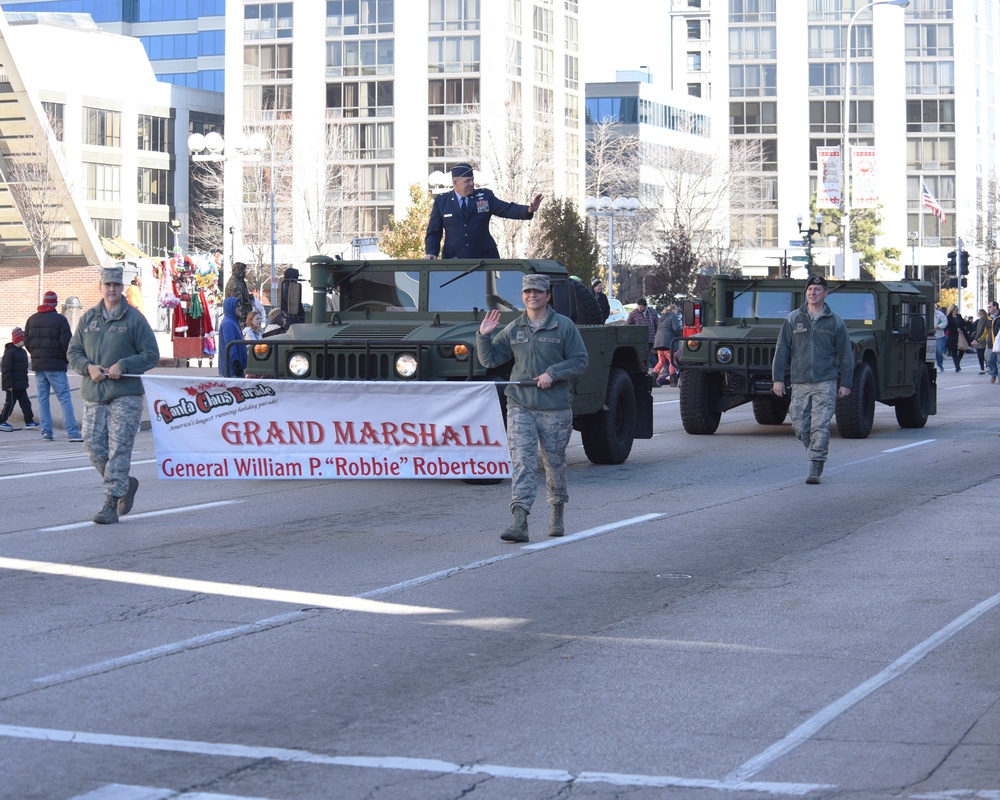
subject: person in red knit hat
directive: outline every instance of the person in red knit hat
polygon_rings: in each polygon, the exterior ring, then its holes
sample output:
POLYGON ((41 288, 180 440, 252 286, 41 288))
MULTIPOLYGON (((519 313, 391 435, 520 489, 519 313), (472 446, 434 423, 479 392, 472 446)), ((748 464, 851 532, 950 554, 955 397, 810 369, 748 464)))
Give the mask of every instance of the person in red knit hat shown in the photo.
POLYGON ((29 385, 28 370, 28 357, 24 350, 24 331, 16 326, 11 332, 11 342, 6 344, 0 367, 0 385, 5 393, 5 402, 0 413, 0 431, 9 432, 17 430, 7 422, 15 403, 19 403, 23 414, 26 428, 37 428, 40 424, 35 421, 27 390, 29 385))
POLYGON ((25 324, 25 346, 31 355, 32 367, 35 373, 43 441, 53 441, 53 423, 50 405, 50 390, 55 393, 62 409, 63 425, 70 442, 84 442, 76 420, 67 373, 68 366, 67 349, 72 336, 68 319, 57 311, 58 295, 52 290, 44 293, 43 302, 25 324))

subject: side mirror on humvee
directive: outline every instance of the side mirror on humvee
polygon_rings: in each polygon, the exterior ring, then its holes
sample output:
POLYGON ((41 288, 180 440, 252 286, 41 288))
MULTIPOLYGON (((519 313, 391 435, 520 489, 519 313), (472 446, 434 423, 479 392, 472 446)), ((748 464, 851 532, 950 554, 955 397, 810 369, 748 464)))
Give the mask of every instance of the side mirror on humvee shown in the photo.
POLYGON ((281 301, 282 323, 286 331, 290 324, 305 322, 305 312, 302 302, 302 286, 299 280, 299 274, 298 270, 291 268, 285 271, 281 286, 281 301))

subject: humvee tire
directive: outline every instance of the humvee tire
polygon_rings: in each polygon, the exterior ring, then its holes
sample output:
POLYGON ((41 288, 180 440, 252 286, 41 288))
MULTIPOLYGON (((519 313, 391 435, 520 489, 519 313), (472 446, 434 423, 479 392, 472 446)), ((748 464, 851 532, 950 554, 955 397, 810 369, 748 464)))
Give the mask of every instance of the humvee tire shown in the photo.
POLYGON ((605 321, 596 293, 589 287, 577 280, 569 281, 574 287, 574 292, 576 296, 576 314, 573 320, 577 325, 603 325, 605 321))
POLYGON ((790 399, 787 395, 785 397, 769 396, 757 396, 753 398, 752 403, 755 420, 761 425, 782 425, 789 411, 790 399))
POLYGON ((622 369, 614 367, 609 370, 608 387, 604 409, 591 415, 581 427, 580 431, 585 453, 592 463, 616 465, 624 463, 630 454, 634 439, 636 421, 635 412, 635 389, 629 374, 622 369))
MULTIPOLYGON (((854 439, 866 439, 871 432, 874 420, 875 392, 875 380, 869 363, 863 363, 855 369, 852 390, 847 397, 838 399, 836 406, 836 422, 841 438, 854 439)), ((926 370, 923 375, 926 379, 926 370)))
POLYGON ((722 412, 712 408, 713 404, 720 398, 720 390, 719 385, 721 377, 718 373, 711 373, 692 370, 682 371, 680 382, 680 409, 683 428, 688 434, 699 435, 713 434, 720 424, 722 412))
POLYGON ((915 392, 911 397, 898 401, 895 407, 895 411, 898 424, 903 428, 923 428, 929 418, 930 396, 930 379, 925 369, 918 379, 915 392))

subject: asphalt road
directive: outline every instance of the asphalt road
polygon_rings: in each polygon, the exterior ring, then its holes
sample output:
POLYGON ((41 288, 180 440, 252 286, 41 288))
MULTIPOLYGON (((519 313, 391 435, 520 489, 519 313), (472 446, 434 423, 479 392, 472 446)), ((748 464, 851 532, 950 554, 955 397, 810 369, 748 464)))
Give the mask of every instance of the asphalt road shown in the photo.
POLYGON ((691 437, 681 431, 676 389, 657 389, 656 438, 637 443, 627 465, 591 466, 573 439, 566 538, 547 539, 544 491, 532 517, 529 545, 505 545, 497 535, 508 519, 509 485, 477 486, 445 481, 156 481, 152 435, 141 431, 133 461, 141 487, 132 513, 113 527, 88 522, 101 505, 99 482, 79 446, 24 431, 0 437, 3 514, 0 532, 0 798, 59 800, 229 800, 328 800, 612 798, 1000 798, 1000 532, 996 517, 1000 472, 1000 388, 969 368, 940 377, 939 414, 922 430, 900 430, 891 409, 878 405, 875 432, 865 441, 834 439, 822 486, 806 486, 806 456, 789 429, 757 426, 748 407, 728 412, 715 436, 691 437))

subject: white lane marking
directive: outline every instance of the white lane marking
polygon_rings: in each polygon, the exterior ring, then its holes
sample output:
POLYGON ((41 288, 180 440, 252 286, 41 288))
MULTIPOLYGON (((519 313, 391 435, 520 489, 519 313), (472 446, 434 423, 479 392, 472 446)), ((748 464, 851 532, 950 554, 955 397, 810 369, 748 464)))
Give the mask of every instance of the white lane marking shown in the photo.
POLYGON ((264 798, 200 792, 179 792, 168 788, 113 784, 108 784, 96 790, 71 798, 71 800, 269 800, 264 798))
MULTIPOLYGON (((83 467, 79 467, 40 471, 12 475, 0 476, 0 481, 16 480, 21 479, 30 479, 52 475, 74 473, 74 472, 93 471, 94 467, 91 465, 83 467)), ((156 459, 149 459, 130 462, 134 466, 156 463, 156 459)))
POLYGON ((836 788, 832 785, 822 784, 737 781, 685 778, 674 776, 647 775, 584 771, 576 774, 560 769, 525 768, 488 764, 459 764, 441 760, 405 757, 332 756, 291 749, 185 740, 124 736, 86 732, 7 725, 0 725, 0 736, 14 738, 100 746, 257 760, 269 759, 289 763, 463 775, 485 775, 490 777, 563 783, 604 783, 618 786, 702 788, 728 792, 747 791, 801 796, 815 791, 836 788))
POLYGON ((354 597, 199 580, 65 564, 0 557, 0 569, 120 583, 194 593, 226 596, 341 610, 397 615, 452 614, 454 610, 383 602, 354 597))
POLYGON ((882 453, 893 453, 898 452, 912 448, 921 446, 935 442, 935 439, 928 439, 889 449, 883 450, 882 453))
POLYGON ((194 649, 207 645, 275 628, 314 616, 310 611, 296 611, 228 629, 216 631, 149 649, 132 653, 128 655, 33 679, 34 683, 49 684, 61 683, 119 668, 194 649))
POLYGON ((749 779, 778 759, 812 738, 819 730, 890 681, 904 673, 936 648, 945 643, 979 618, 1000 604, 1000 592, 977 605, 913 648, 886 668, 811 717, 779 741, 735 770, 729 777, 737 781, 749 779))
MULTIPOLYGON (((120 518, 120 522, 166 516, 243 503, 244 499, 232 499, 192 505, 183 506, 133 514, 120 518)), ((96 526, 95 522, 90 520, 86 521, 37 529, 41 532, 58 532, 96 526)))

